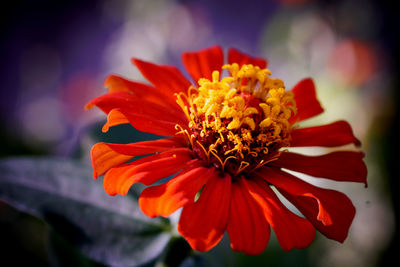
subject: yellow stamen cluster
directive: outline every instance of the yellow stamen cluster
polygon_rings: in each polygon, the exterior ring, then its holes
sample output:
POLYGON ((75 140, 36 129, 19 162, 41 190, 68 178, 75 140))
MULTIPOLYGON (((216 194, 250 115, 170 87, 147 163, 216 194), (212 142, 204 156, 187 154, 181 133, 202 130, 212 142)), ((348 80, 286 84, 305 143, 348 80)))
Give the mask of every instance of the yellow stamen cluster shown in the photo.
POLYGON ((230 76, 220 79, 220 74, 217 70, 212 73, 212 80, 204 79, 199 80, 199 88, 190 87, 187 95, 181 94, 177 96, 177 102, 182 108, 189 120, 190 133, 186 132, 194 149, 198 148, 198 153, 202 153, 208 161, 235 175, 245 170, 249 171, 257 168, 279 157, 279 149, 290 144, 290 124, 288 120, 296 111, 296 106, 292 92, 287 92, 281 80, 268 77, 272 73, 267 69, 261 69, 257 66, 249 65, 244 65, 239 68, 239 64, 235 64, 222 66, 229 71, 230 76))

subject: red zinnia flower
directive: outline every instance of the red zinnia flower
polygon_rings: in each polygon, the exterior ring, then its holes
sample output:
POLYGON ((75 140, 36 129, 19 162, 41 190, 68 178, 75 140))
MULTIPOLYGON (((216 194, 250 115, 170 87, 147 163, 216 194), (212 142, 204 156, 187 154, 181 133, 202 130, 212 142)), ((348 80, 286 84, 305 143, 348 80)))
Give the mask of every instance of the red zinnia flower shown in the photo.
POLYGON ((285 169, 334 180, 366 183, 366 168, 363 162, 363 153, 352 151, 336 151, 322 156, 308 156, 290 152, 283 148, 312 146, 333 147, 354 143, 360 145, 347 122, 339 121, 327 125, 305 128, 296 128, 296 123, 320 114, 323 110, 317 99, 312 79, 301 80, 291 91, 286 91, 282 81, 271 77, 265 60, 251 57, 235 49, 229 49, 228 64, 223 66, 223 53, 220 47, 213 47, 202 51, 183 54, 183 63, 195 82, 191 84, 175 67, 158 65, 136 59, 132 61, 152 86, 111 75, 105 82, 110 92, 91 101, 86 108, 96 106, 109 115, 102 131, 107 131, 110 126, 129 123, 138 130, 171 138, 127 144, 96 143, 91 152, 95 178, 105 174, 104 185, 106 192, 111 195, 125 195, 135 182, 150 185, 163 178, 179 173, 166 183, 148 187, 140 194, 139 205, 143 212, 150 217, 167 216, 183 207, 178 227, 179 232, 195 250, 206 251, 214 247, 227 230, 233 250, 251 254, 259 254, 266 248, 272 227, 283 250, 307 247, 313 242, 316 229, 329 238, 343 242, 354 217, 355 209, 350 199, 345 195, 337 191, 316 187, 288 173, 285 169), (272 187, 297 207, 304 217, 296 215, 282 204, 272 187), (151 155, 132 162, 125 163, 134 157, 147 154, 151 155), (228 75, 220 79, 222 69, 228 70, 228 75))

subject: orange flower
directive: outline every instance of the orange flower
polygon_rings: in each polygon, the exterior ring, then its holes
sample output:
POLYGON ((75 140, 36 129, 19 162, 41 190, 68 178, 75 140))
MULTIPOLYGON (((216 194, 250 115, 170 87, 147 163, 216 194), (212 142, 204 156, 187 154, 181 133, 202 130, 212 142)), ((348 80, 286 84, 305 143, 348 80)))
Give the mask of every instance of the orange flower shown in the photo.
POLYGON ((140 194, 139 205, 143 212, 150 217, 162 216, 166 217, 183 207, 178 227, 179 232, 195 250, 206 251, 214 247, 227 230, 233 250, 251 254, 259 254, 266 248, 272 227, 283 250, 308 247, 313 241, 316 229, 329 238, 343 242, 346 238, 356 211, 350 199, 342 193, 314 186, 288 173, 285 169, 334 180, 366 183, 366 169, 361 152, 347 151, 338 151, 319 156, 308 156, 290 152, 284 148, 312 146, 333 147, 351 144, 360 145, 347 122, 339 121, 327 125, 305 128, 296 128, 296 123, 324 112, 317 99, 312 79, 301 80, 291 91, 286 91, 283 81, 271 77, 265 60, 251 57, 235 49, 229 49, 228 64, 223 66, 223 51, 217 46, 202 51, 182 54, 184 65, 196 83, 190 83, 175 67, 158 65, 136 59, 132 61, 152 86, 112 75, 105 82, 110 92, 91 101, 86 108, 96 106, 109 115, 102 131, 107 131, 110 126, 129 123, 138 130, 171 138, 127 144, 96 143, 93 147, 91 153, 95 179, 104 174, 104 188, 109 195, 125 195, 134 183, 150 185, 163 178, 179 173, 166 183, 148 187, 140 194), (272 187, 297 207, 304 217, 296 215, 282 204, 272 187), (147 154, 151 155, 132 162, 125 163, 134 157, 147 154), (228 70, 225 78, 220 77, 222 69, 228 70))

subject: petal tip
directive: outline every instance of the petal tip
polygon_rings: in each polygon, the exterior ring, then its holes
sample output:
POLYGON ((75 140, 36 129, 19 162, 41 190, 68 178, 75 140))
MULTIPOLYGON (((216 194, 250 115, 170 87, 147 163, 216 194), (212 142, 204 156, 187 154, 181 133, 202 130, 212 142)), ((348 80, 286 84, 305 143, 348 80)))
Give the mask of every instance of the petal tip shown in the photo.
POLYGON ((108 132, 108 131, 110 127, 107 121, 103 126, 101 130, 103 133, 104 133, 108 132))
POLYGON ((88 110, 94 107, 95 105, 89 102, 89 103, 84 106, 84 110, 88 110))
POLYGON ((143 61, 137 58, 131 58, 131 61, 134 65, 139 66, 137 65, 143 63, 143 61))

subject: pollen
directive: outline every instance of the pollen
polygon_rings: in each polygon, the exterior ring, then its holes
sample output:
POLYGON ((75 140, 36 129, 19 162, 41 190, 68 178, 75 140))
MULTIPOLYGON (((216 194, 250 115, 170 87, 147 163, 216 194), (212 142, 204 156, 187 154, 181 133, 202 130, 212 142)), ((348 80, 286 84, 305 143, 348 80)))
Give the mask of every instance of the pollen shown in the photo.
POLYGON ((212 80, 203 78, 198 81, 199 87, 190 87, 187 94, 181 93, 177 95, 177 102, 189 120, 188 131, 178 124, 179 134, 184 133, 189 140, 193 150, 199 158, 218 168, 223 172, 228 172, 234 177, 242 173, 248 173, 278 158, 283 148, 290 145, 290 127, 289 118, 297 112, 293 93, 286 91, 282 80, 270 77, 271 73, 268 69, 263 69, 250 64, 240 66, 234 63, 222 66, 227 72, 226 77, 221 78, 221 73, 217 71, 212 72, 212 80))

